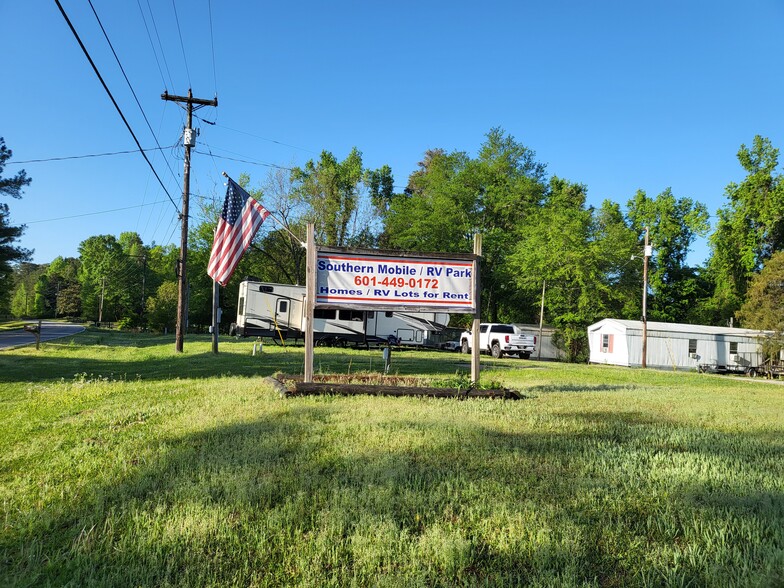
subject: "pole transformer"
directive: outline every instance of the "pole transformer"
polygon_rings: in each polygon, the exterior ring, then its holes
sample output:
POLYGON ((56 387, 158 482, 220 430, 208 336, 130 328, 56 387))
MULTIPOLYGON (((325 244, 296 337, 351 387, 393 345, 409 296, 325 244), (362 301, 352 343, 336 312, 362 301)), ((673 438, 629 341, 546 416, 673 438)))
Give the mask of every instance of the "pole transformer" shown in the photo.
POLYGON ((194 98, 190 88, 187 96, 170 95, 165 91, 161 96, 162 100, 177 102, 186 104, 186 124, 183 135, 183 140, 185 151, 184 164, 182 210, 180 214, 181 226, 181 249, 179 262, 178 289, 178 303, 175 342, 176 352, 183 352, 184 333, 187 325, 187 306, 185 300, 187 289, 187 253, 189 206, 190 166, 191 148, 195 146, 195 135, 192 128, 192 114, 194 110, 206 106, 218 107, 217 97, 213 100, 194 98))

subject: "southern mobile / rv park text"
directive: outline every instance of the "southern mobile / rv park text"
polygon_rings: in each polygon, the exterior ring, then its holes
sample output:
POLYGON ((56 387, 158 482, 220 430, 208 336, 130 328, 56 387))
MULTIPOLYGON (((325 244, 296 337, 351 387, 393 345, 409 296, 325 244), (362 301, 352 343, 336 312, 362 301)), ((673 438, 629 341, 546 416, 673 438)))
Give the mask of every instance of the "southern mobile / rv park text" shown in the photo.
POLYGON ((418 258, 397 258, 366 255, 319 252, 317 262, 317 277, 316 300, 318 304, 367 304, 390 303, 397 305, 420 305, 424 304, 441 305, 464 308, 463 312, 469 312, 473 304, 473 261, 418 258))

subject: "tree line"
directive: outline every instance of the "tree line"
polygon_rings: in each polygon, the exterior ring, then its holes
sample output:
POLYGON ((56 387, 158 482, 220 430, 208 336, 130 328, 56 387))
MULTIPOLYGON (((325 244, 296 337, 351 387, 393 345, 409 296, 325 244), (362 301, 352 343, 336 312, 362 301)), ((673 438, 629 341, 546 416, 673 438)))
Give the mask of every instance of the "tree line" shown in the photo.
MULTIPOLYGON (((267 220, 228 287, 221 292, 224 327, 236 317, 237 285, 244 275, 271 282, 305 283, 305 251, 292 233, 304 239, 306 224, 314 222, 318 244, 416 251, 471 252, 475 232, 483 234, 482 283, 482 319, 489 321, 537 323, 543 300, 545 320, 556 328, 556 341, 571 361, 587 358, 586 326, 605 317, 639 319, 642 314, 643 235, 647 226, 654 253, 649 266, 647 320, 713 325, 736 325, 782 332, 784 293, 784 191, 778 166, 778 151, 767 138, 756 136, 750 146, 741 145, 736 158, 747 176, 739 183, 729 183, 713 229, 706 205, 668 189, 654 196, 639 189, 624 205, 605 199, 598 208, 587 204, 587 186, 550 174, 534 152, 498 127, 488 131, 474 158, 465 151, 427 150, 403 189, 395 187, 391 168, 365 169, 360 151, 354 148, 342 162, 327 150, 301 167, 273 170, 253 188, 249 175, 241 175, 238 182, 272 211, 277 221, 267 220), (710 256, 703 265, 689 266, 687 255, 698 237, 708 238, 710 256)), ((24 317, 79 317, 93 321, 114 321, 127 328, 172 329, 176 315, 178 247, 144 244, 137 233, 92 236, 79 244, 79 258, 59 258, 38 266, 25 260, 29 253, 14 247, 15 258, 0 250, 0 277, 4 263, 14 270, 0 280, 0 311, 24 317)), ((189 329, 206 329, 211 321, 211 284, 206 269, 223 194, 202 204, 189 236, 189 329)), ((0 184, 1 193, 17 196, 30 180, 22 172, 0 184), (14 179, 17 191, 8 193, 3 186, 14 179)), ((9 244, 20 235, 21 227, 7 227, 8 206, 0 203, 0 230, 13 229, 9 244)), ((3 143, 0 169, 10 155, 3 143)), ((455 317, 455 326, 464 326, 468 317, 455 317)))

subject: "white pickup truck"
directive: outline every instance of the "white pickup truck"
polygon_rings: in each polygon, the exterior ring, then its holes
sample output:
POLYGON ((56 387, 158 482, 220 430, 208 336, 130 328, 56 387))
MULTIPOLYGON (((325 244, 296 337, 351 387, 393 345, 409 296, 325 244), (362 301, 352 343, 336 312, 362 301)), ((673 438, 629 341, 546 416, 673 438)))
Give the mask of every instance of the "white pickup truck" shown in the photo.
MULTIPOLYGON (((523 359, 528 359, 535 350, 536 340, 535 336, 521 333, 513 324, 481 323, 479 329, 480 351, 490 353, 493 358, 499 358, 503 355, 515 355, 523 359)), ((461 352, 468 354, 471 350, 473 337, 471 331, 464 331, 461 335, 461 352)))

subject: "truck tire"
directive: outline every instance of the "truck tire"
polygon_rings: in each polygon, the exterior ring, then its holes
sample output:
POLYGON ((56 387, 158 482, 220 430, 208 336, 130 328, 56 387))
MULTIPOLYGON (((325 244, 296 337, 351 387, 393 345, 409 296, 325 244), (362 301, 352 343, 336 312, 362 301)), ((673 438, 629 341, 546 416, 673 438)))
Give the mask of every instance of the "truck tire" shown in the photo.
POLYGON ((491 346, 491 355, 494 359, 498 359, 501 358, 502 354, 500 346, 498 342, 493 342, 491 346))
POLYGON ((470 353, 470 349, 468 343, 466 339, 463 339, 461 343, 461 353, 466 354, 470 353))

